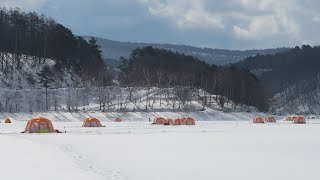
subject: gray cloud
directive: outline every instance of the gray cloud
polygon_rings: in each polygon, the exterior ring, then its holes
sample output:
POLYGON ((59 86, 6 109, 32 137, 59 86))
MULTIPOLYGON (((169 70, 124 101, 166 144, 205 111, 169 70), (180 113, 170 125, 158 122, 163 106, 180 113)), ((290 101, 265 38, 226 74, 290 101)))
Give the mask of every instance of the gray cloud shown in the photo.
POLYGON ((78 35, 91 35, 98 36, 125 41, 140 41, 194 45, 210 47, 239 49, 250 48, 264 48, 301 45, 305 43, 317 45, 320 41, 320 39, 316 36, 317 30, 320 26, 320 2, 316 0, 232 0, 225 1, 217 0, 89 0, 1 0, 0 6, 12 7, 17 6, 27 11, 33 10, 51 16, 74 31, 78 35))

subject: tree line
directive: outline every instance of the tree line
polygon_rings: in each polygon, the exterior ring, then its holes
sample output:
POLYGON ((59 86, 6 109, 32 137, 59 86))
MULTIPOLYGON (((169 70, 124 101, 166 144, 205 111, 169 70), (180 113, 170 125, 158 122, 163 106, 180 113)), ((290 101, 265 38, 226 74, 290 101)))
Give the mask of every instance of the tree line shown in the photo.
POLYGON ((268 110, 268 102, 266 93, 257 78, 251 73, 249 71, 234 67, 222 67, 214 65, 209 65, 191 56, 187 56, 183 54, 172 52, 168 50, 159 49, 151 47, 145 47, 134 50, 128 59, 122 58, 120 68, 121 72, 119 76, 119 80, 122 86, 141 86, 152 87, 154 86, 162 88, 167 87, 183 88, 187 87, 194 88, 199 88, 203 89, 209 93, 220 95, 218 99, 222 106, 226 100, 226 98, 231 100, 236 104, 244 104, 257 107, 260 110, 268 110))
POLYGON ((257 74, 258 77, 261 81, 267 91, 270 92, 271 97, 273 97, 272 102, 272 106, 274 106, 271 110, 275 112, 278 109, 283 112, 292 113, 300 112, 305 113, 314 113, 319 111, 315 110, 320 106, 320 96, 319 89, 320 85, 319 81, 320 71, 319 67, 320 63, 319 59, 320 55, 320 46, 316 46, 312 47, 308 45, 302 45, 304 46, 294 48, 289 51, 283 53, 272 55, 258 55, 247 59, 234 65, 234 66, 247 69, 257 74))
POLYGON ((276 112, 283 112, 295 114, 300 113, 304 114, 305 113, 319 113, 320 101, 320 74, 315 76, 301 81, 295 81, 289 82, 284 85, 285 89, 273 97, 271 111, 276 112), (280 106, 282 108, 276 108, 280 106))
POLYGON ((71 30, 58 23, 54 20, 43 15, 40 15, 34 12, 26 13, 17 8, 13 9, 0 8, 0 69, 4 74, 16 69, 21 69, 21 56, 26 55, 33 57, 35 66, 36 65, 44 64, 47 59, 51 59, 55 60, 55 71, 58 71, 65 67, 74 69, 77 74, 81 75, 85 78, 95 80, 104 81, 106 68, 102 59, 99 47, 93 38, 88 41, 81 37, 74 35, 71 30), (6 58, 10 52, 13 56, 13 63, 9 66, 6 58))
POLYGON ((259 55, 252 57, 248 58, 245 60, 234 65, 237 67, 247 69, 253 72, 261 71, 258 73, 258 77, 264 85, 268 91, 274 95, 284 90, 293 84, 296 84, 301 82, 310 80, 310 81, 320 73, 320 69, 318 67, 320 66, 320 62, 317 57, 320 57, 320 47, 318 46, 312 47, 308 45, 304 45, 301 47, 296 47, 286 52, 278 54, 272 55, 259 55))

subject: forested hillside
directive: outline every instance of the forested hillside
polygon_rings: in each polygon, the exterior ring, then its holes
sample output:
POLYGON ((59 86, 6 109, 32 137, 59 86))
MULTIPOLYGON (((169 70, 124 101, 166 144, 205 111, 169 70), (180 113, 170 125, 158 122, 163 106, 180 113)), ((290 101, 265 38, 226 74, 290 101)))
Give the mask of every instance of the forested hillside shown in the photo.
POLYGON ((212 94, 220 95, 219 101, 223 107, 225 97, 236 103, 257 107, 261 110, 266 110, 268 106, 265 92, 256 77, 248 71, 237 68, 220 67, 215 65, 209 65, 191 56, 187 56, 182 54, 176 53, 166 50, 149 47, 139 48, 133 51, 129 59, 123 59, 120 68, 122 72, 119 77, 121 84, 127 86, 145 86, 150 87, 154 86, 161 87, 174 87, 177 91, 181 92, 181 97, 187 89, 201 88, 212 94))
POLYGON ((226 107, 235 109, 239 107, 244 110, 250 110, 252 106, 257 108, 261 111, 266 111, 268 107, 267 95, 257 78, 247 70, 234 67, 222 67, 208 64, 192 56, 162 48, 146 47, 134 49, 128 58, 122 58, 118 71, 113 71, 104 64, 100 47, 94 38, 85 39, 75 35, 67 28, 50 18, 32 12, 28 14, 17 9, 7 9, 1 8, 0 16, 0 112, 40 111, 59 110, 75 111, 84 110, 117 111, 149 111, 191 110, 204 111, 205 109, 219 106, 220 110, 226 107))
POLYGON ((318 108, 320 104, 320 90, 319 86, 320 64, 320 46, 311 47, 305 44, 304 46, 295 48, 285 53, 273 55, 257 56, 248 58, 245 60, 234 65, 235 66, 248 69, 252 72, 256 74, 268 91, 272 93, 272 95, 276 95, 272 102, 273 102, 274 110, 278 109, 288 112, 319 112, 318 108))
MULTIPOLYGON (((0 112, 18 112, 25 111, 32 112, 37 111, 60 110, 64 109, 75 110, 80 106, 80 95, 79 91, 91 87, 111 85, 111 78, 101 56, 101 51, 94 38, 87 40, 73 34, 72 31, 50 18, 33 12, 27 13, 23 12, 19 9, 10 9, 0 8, 0 108, 0 112)), ((82 95, 82 103, 87 102, 82 95)))
POLYGON ((21 68, 23 58, 20 58, 25 55, 33 57, 33 63, 35 67, 45 63, 47 59, 52 59, 55 63, 53 68, 58 71, 64 68, 72 69, 77 74, 83 78, 96 80, 101 79, 105 76, 105 68, 99 47, 94 39, 90 39, 89 43, 84 38, 74 35, 71 30, 58 23, 52 19, 34 12, 26 13, 18 9, 10 9, 0 8, 0 65, 0 70, 3 75, 6 76, 14 70, 19 71, 21 68), (9 66, 8 62, 5 61, 10 59, 5 57, 13 54, 13 63, 9 66))
MULTIPOLYGON (((157 48, 168 50, 170 50, 174 52, 178 52, 183 54, 192 56, 209 64, 223 65, 231 63, 235 63, 244 59, 248 57, 257 55, 258 54, 266 55, 267 54, 274 54, 284 52, 290 50, 287 48, 282 48, 259 50, 246 50, 242 51, 238 50, 214 49, 210 48, 201 48, 192 46, 167 44, 147 43, 121 42, 100 38, 95 38, 97 39, 97 43, 101 46, 102 54, 104 58, 108 63, 111 60, 118 60, 122 57, 128 58, 133 50, 138 48, 142 48, 147 46, 151 46, 157 48)), ((90 37, 84 37, 88 39, 90 37)))

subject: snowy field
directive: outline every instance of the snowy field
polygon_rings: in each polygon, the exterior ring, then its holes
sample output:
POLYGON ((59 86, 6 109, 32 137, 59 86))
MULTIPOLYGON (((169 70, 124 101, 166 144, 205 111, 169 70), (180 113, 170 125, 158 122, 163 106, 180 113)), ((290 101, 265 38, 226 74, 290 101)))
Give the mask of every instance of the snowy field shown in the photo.
POLYGON ((11 180, 31 179, 36 180, 118 180, 237 180, 319 180, 320 144, 320 120, 308 120, 307 125, 296 125, 280 120, 274 124, 252 124, 249 120, 235 121, 198 121, 196 126, 166 126, 152 125, 145 121, 130 121, 118 123, 107 121, 102 122, 105 128, 81 128, 82 122, 78 121, 69 122, 53 121, 55 128, 68 132, 61 134, 20 134, 24 129, 26 121, 15 121, 11 124, 0 123, 0 179, 11 180))

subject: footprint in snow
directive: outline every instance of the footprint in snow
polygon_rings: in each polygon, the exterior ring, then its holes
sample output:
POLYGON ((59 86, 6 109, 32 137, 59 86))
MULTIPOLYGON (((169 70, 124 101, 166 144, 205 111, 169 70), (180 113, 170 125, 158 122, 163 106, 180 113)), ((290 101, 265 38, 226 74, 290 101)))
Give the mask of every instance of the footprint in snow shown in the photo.
POLYGON ((66 146, 61 146, 61 149, 73 159, 84 171, 89 172, 95 173, 95 174, 106 177, 107 179, 114 180, 125 180, 127 179, 122 176, 121 176, 119 172, 111 171, 106 171, 97 167, 89 160, 83 155, 76 152, 68 145, 66 146))

